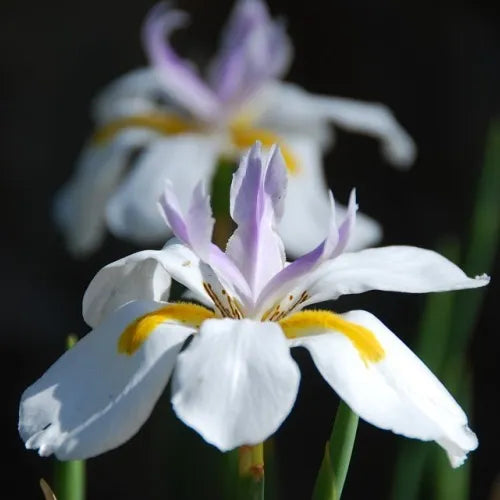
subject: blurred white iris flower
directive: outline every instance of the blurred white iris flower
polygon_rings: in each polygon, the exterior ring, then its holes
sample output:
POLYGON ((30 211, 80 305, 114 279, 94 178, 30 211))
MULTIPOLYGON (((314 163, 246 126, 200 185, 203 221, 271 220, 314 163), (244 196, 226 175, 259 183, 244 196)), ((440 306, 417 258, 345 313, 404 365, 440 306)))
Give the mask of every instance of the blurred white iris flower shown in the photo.
MULTIPOLYGON (((380 140, 383 157, 397 167, 407 167, 414 161, 415 144, 385 106, 342 98, 313 95, 295 85, 280 80, 290 64, 292 49, 282 23, 272 19, 264 3, 259 0, 238 0, 223 35, 219 51, 209 65, 206 78, 202 79, 189 62, 178 57, 168 42, 172 32, 186 22, 186 14, 160 3, 148 14, 143 27, 143 43, 151 65, 127 74, 114 82, 97 97, 93 108, 96 130, 81 154, 75 173, 58 195, 55 208, 56 220, 64 233, 68 247, 76 255, 86 255, 100 245, 108 228, 114 235, 144 246, 163 242, 172 233, 163 223, 155 205, 166 179, 171 179, 183 207, 187 202, 194 187, 202 180, 209 185, 221 158, 236 161, 257 139, 267 148, 274 143, 279 143, 287 165, 289 193, 279 231, 287 250, 293 255, 304 253, 320 242, 328 224, 329 210, 328 191, 322 168, 322 154, 334 142, 330 124, 372 136, 380 140)), ((350 244, 353 250, 378 242, 381 236, 380 226, 373 220, 360 214, 357 231, 350 244)), ((338 218, 342 217, 346 209, 337 206, 338 218)))
POLYGON ((257 143, 243 159, 231 185, 230 213, 237 226, 224 252, 211 242, 213 223, 209 198, 200 185, 194 190, 188 210, 182 210, 171 182, 160 200, 162 211, 175 236, 162 250, 141 251, 104 267, 90 283, 83 300, 84 319, 94 329, 61 357, 21 397, 19 431, 28 448, 65 460, 92 457, 118 446, 132 437, 142 426, 172 375, 172 405, 179 418, 221 450, 261 443, 276 431, 294 406, 301 374, 289 351, 298 345, 308 349, 321 375, 357 415, 374 425, 413 438, 436 441, 447 453, 452 466, 459 466, 477 445, 476 435, 468 428, 466 414, 428 368, 377 317, 361 309, 340 314, 324 310, 302 310, 315 303, 373 290, 419 293, 482 287, 490 280, 485 276, 469 278, 454 264, 433 251, 407 246, 393 246, 344 253, 356 225, 356 200, 352 193, 344 220, 338 226, 333 195, 329 192, 330 222, 326 237, 316 248, 288 265, 277 228, 286 209, 287 168, 278 148, 272 148, 266 161, 257 143), (172 278, 186 286, 202 305, 186 302, 167 302, 172 278))

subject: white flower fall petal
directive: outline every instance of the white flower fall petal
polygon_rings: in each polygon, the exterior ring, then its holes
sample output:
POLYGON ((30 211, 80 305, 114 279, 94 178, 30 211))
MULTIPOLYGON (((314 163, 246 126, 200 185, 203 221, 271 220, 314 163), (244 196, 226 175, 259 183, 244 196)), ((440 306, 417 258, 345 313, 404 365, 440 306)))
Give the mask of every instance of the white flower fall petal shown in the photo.
MULTIPOLYGON (((415 144, 389 110, 382 105, 310 94, 297 86, 280 81, 291 62, 292 48, 283 23, 272 19, 263 0, 237 0, 221 39, 220 48, 209 65, 209 75, 205 81, 194 67, 175 53, 169 39, 173 31, 185 24, 188 15, 163 3, 156 5, 147 16, 143 28, 143 44, 151 66, 133 71, 112 82, 95 100, 92 113, 96 123, 96 132, 86 146, 76 175, 56 198, 56 216, 71 252, 82 255, 92 252, 102 241, 106 226, 115 236, 146 246, 163 241, 171 234, 156 210, 156 202, 166 180, 171 180, 181 201, 200 182, 208 183, 220 162, 235 161, 259 139, 267 150, 275 143, 280 145, 286 162, 290 186, 283 222, 277 227, 288 252, 294 256, 308 252, 321 242, 329 217, 328 188, 324 178, 322 156, 334 140, 330 124, 377 138, 381 142, 383 155, 396 166, 410 166, 415 158, 415 144), (143 134, 131 142, 129 135, 143 134), (131 154, 140 147, 141 154, 131 154)), ((379 224, 362 215, 349 249, 355 250, 377 243, 382 235, 379 224)))
POLYGON ((305 305, 323 301, 336 299, 341 295, 361 293, 372 290, 378 290, 411 293, 420 293, 437 292, 482 287, 489 283, 489 277, 484 275, 470 278, 457 266, 444 257, 434 251, 408 246, 391 246, 364 250, 352 253, 346 253, 333 260, 325 262, 313 273, 308 278, 309 282, 304 286, 308 289, 310 297, 305 305))
POLYGON ((275 432, 291 410, 297 394, 300 373, 288 350, 298 345, 307 348, 323 377, 360 417, 377 426, 413 438, 435 441, 446 450, 452 466, 459 466, 477 445, 475 434, 467 427, 467 417, 441 383, 395 335, 369 312, 354 311, 341 315, 326 311, 303 310, 305 306, 340 296, 374 290, 420 293, 481 287, 488 283, 489 277, 468 278, 457 266, 435 252, 413 247, 387 247, 342 254, 355 238, 357 202, 353 189, 342 221, 331 192, 328 196, 328 222, 324 239, 306 254, 289 264, 284 259, 283 245, 276 230, 286 213, 287 166, 277 146, 266 155, 258 143, 243 158, 231 185, 230 212, 238 226, 225 252, 212 243, 213 218, 205 189, 198 184, 189 200, 179 200, 175 187, 168 183, 158 205, 175 236, 162 250, 139 252, 103 268, 90 284, 83 302, 84 317, 95 329, 60 358, 21 398, 19 431, 28 448, 38 449, 43 456, 53 453, 63 459, 92 457, 128 440, 145 421, 173 371, 174 376, 172 403, 178 416, 221 450, 262 442, 275 432), (184 302, 166 304, 171 278, 188 287, 188 293, 210 308, 184 302), (182 351, 185 339, 193 333, 194 339, 182 351))
POLYGON ((446 389, 417 356, 372 314, 364 311, 352 311, 342 315, 343 319, 366 328, 375 336, 383 351, 380 359, 376 361, 365 361, 354 343, 341 332, 327 329, 319 325, 311 329, 306 336, 290 340, 292 346, 302 346, 308 349, 320 373, 345 402, 363 419, 383 429, 387 429, 408 437, 436 441, 446 450, 453 467, 462 464, 468 452, 477 448, 477 438, 467 425, 467 417, 446 389))
POLYGON ((177 355, 185 340, 195 329, 189 327, 169 324, 161 325, 131 356, 118 353, 118 341, 126 327, 135 319, 159 308, 161 303, 134 301, 114 312, 94 330, 88 334, 56 361, 42 377, 25 391, 21 400, 19 422, 20 433, 28 448, 39 450, 40 455, 47 456, 53 453, 61 460, 92 457, 114 448, 131 438, 147 419, 164 388, 174 367, 177 355))
POLYGON ((85 291, 82 306, 82 315, 87 324, 94 328, 113 312, 125 304, 135 300, 148 300, 159 302, 168 300, 171 282, 171 276, 160 263, 162 255, 155 251, 146 250, 131 255, 107 265, 98 272, 85 291))
POLYGON ((224 452, 244 444, 256 444, 262 442, 276 430, 291 410, 297 394, 300 376, 298 367, 291 357, 284 335, 277 324, 247 320, 215 319, 204 322, 199 333, 193 340, 188 349, 180 354, 173 382, 172 402, 175 411, 182 420, 200 433, 206 441, 213 444, 224 452))
POLYGON ((89 145, 82 153, 78 161, 75 173, 68 183, 62 188, 57 197, 54 209, 56 222, 63 231, 65 235, 69 249, 73 254, 81 256, 92 252, 100 245, 105 235, 106 230, 105 207, 111 195, 119 184, 134 150, 148 143, 156 133, 143 129, 128 129, 113 140, 102 146, 89 145))

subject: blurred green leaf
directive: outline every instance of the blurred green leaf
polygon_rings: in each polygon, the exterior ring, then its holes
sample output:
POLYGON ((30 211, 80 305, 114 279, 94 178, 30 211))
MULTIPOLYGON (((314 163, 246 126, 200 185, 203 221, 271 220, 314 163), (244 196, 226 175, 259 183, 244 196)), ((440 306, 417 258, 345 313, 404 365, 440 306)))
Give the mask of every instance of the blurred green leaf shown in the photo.
POLYGON ((334 423, 330 440, 326 446, 325 453, 316 481, 313 497, 314 500, 340 500, 347 474, 354 445, 359 418, 349 407, 346 403, 341 400, 338 408, 334 423))

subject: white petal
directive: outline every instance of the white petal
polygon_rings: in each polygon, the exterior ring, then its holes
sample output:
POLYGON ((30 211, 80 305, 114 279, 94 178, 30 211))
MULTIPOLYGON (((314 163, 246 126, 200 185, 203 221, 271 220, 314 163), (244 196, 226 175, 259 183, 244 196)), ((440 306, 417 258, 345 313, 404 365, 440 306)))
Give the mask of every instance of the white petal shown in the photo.
POLYGON ((95 328, 99 324, 114 311, 123 305, 134 300, 151 300, 157 302, 168 300, 171 281, 170 275, 161 264, 163 254, 159 251, 152 251, 146 250, 131 255, 107 265, 99 271, 90 283, 84 294, 82 307, 84 319, 88 325, 95 328))
POLYGON ((143 146, 158 135, 150 131, 137 129, 129 129, 118 135, 115 139, 103 146, 87 145, 82 152, 76 166, 76 171, 70 180, 57 195, 54 208, 56 221, 64 233, 70 251, 77 255, 83 255, 92 251, 100 244, 105 234, 105 206, 109 196, 118 184, 128 164, 130 156, 134 149, 143 146))
POLYGON ((47 456, 53 453, 60 459, 65 460, 89 458, 119 446, 133 436, 147 419, 170 376, 178 354, 186 338, 192 333, 192 329, 180 325, 162 324, 156 328, 133 355, 118 353, 118 339, 126 327, 136 318, 162 306, 151 302, 133 302, 118 310, 56 361, 42 377, 25 391, 21 400, 19 422, 19 431, 28 449, 38 449, 40 455, 47 456))
POLYGON ((343 254, 333 260, 324 263, 311 275, 309 283, 305 285, 311 298, 303 305, 337 298, 341 295, 362 293, 371 290, 394 291, 412 293, 436 292, 480 287, 487 285, 490 279, 486 276, 480 276, 473 279, 466 276, 462 270, 444 257, 434 251, 408 246, 391 246, 364 250, 359 252, 343 254))
POLYGON ((256 444, 262 442, 276 431, 291 410, 296 397, 300 377, 298 369, 290 354, 284 335, 277 324, 240 320, 205 320, 200 331, 188 348, 180 355, 174 377, 172 403, 178 416, 202 435, 206 441, 224 451, 246 444, 256 444))
POLYGON ((110 264, 101 269, 96 275, 88 286, 83 298, 83 317, 90 326, 95 327, 114 311, 126 303, 135 300, 167 301, 170 289, 171 277, 188 288, 194 298, 204 304, 213 307, 213 303, 207 294, 203 286, 204 277, 200 269, 200 260, 192 251, 173 237, 160 251, 149 250, 138 252, 110 264))
POLYGON ((148 113, 165 111, 174 107, 173 103, 167 96, 156 71, 152 68, 142 68, 132 71, 118 78, 105 87, 94 100, 92 112, 94 119, 99 126, 127 116, 148 114, 148 113))
POLYGON ((344 319, 368 328, 375 336, 385 352, 385 357, 381 361, 365 363, 351 341, 341 333, 310 332, 320 334, 293 340, 292 344, 307 347, 319 371, 336 392, 360 417, 376 426, 413 438, 436 441, 446 449, 454 466, 463 462, 467 453, 477 447, 477 438, 467 426, 467 417, 446 389, 422 362, 386 327, 374 316, 364 311, 352 311, 343 315, 344 319))
MULTIPOLYGON (((282 134, 285 143, 297 158, 300 170, 296 173, 288 175, 288 184, 284 215, 280 225, 279 230, 288 253, 296 257, 306 254, 324 240, 328 232, 331 211, 327 185, 323 172, 322 155, 320 144, 304 135, 292 134, 282 134)), ((358 212, 356 226, 347 248, 352 250, 366 247, 377 243, 381 237, 381 227, 369 217, 358 212)), ((336 203, 336 219, 339 224, 345 219, 346 208, 336 203)))
POLYGON ((193 251, 187 247, 176 238, 172 238, 157 255, 157 257, 164 268, 171 276, 175 280, 183 285, 194 294, 197 299, 204 304, 209 306, 213 306, 213 302, 207 294, 203 286, 204 278, 204 274, 202 271, 203 264, 193 251))
POLYGON ((110 229, 115 235, 140 243, 153 243, 164 240, 171 232, 160 214, 157 204, 165 186, 165 182, 168 178, 175 187, 176 194, 181 204, 189 202, 195 186, 201 182, 209 183, 214 171, 218 153, 218 142, 211 137, 197 134, 184 134, 157 140, 135 161, 134 169, 108 202, 106 216, 110 229))
POLYGON ((262 94, 261 101, 266 103, 266 111, 260 119, 264 123, 269 123, 279 128, 284 127, 289 129, 292 123, 297 127, 307 131, 311 130, 318 137, 317 131, 321 130, 320 124, 328 121, 347 130, 366 134, 380 140, 382 153, 390 163, 401 168, 409 167, 414 161, 416 154, 416 148, 414 142, 405 130, 397 121, 389 109, 382 104, 359 101, 350 99, 310 94, 296 85, 275 82, 274 85, 269 85, 262 94))

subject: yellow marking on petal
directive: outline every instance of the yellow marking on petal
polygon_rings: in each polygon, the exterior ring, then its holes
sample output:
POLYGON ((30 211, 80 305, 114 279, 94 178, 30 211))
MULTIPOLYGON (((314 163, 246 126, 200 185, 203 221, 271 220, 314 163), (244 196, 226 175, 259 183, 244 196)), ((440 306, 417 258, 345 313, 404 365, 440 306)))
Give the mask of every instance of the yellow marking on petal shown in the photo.
POLYGON ((236 123, 231 128, 231 135, 233 143, 239 148, 243 149, 251 147, 256 141, 260 141, 263 145, 263 146, 268 148, 275 144, 278 144, 286 164, 288 170, 290 174, 295 175, 300 172, 300 167, 299 162, 292 150, 286 145, 281 137, 270 130, 239 126, 236 123))
POLYGON ((117 119, 105 125, 96 131, 92 138, 92 142, 97 145, 102 145, 115 137, 121 131, 128 128, 146 128, 165 135, 179 134, 195 130, 195 124, 173 113, 151 113, 149 114, 135 115, 117 119))
POLYGON ((137 351, 150 335, 161 323, 168 322, 199 328, 204 321, 215 317, 214 312, 199 305, 179 302, 171 304, 146 314, 136 319, 128 325, 119 338, 118 343, 118 352, 124 354, 132 355, 137 351))
POLYGON ((344 334, 352 343, 365 363, 381 361, 385 356, 385 352, 383 348, 372 331, 360 325, 345 320, 339 315, 329 311, 315 310, 308 310, 295 313, 279 321, 281 327, 288 338, 294 338, 307 336, 316 334, 322 330, 335 331, 344 334))

